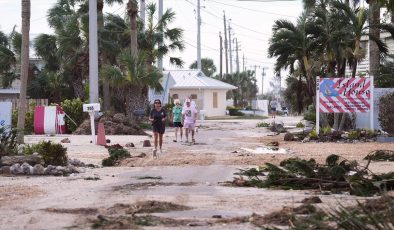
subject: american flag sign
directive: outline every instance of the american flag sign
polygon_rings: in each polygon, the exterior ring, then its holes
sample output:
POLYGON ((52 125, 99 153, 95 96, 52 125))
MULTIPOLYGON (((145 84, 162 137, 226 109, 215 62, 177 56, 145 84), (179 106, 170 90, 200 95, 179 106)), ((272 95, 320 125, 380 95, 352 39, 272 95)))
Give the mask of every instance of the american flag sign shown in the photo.
POLYGON ((362 78, 358 77, 356 78, 320 78, 320 81, 318 85, 319 95, 319 111, 327 113, 364 113, 370 111, 371 99, 371 78, 362 78))

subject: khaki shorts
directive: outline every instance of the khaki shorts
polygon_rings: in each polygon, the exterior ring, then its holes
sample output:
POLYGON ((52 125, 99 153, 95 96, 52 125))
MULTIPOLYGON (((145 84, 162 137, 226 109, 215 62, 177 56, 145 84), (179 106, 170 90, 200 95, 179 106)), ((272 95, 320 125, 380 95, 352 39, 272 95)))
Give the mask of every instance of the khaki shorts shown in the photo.
POLYGON ((194 130, 195 128, 195 123, 184 123, 184 127, 183 125, 184 128, 194 130))

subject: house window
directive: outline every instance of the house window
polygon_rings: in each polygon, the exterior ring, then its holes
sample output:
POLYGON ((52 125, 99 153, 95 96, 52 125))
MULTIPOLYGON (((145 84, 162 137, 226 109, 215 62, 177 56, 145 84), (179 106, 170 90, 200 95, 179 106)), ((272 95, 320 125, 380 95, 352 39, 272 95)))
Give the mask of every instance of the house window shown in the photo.
POLYGON ((218 108, 218 93, 217 92, 213 92, 213 108, 218 108))
POLYGON ((179 98, 178 94, 173 94, 172 97, 172 99, 179 99, 179 98))
POLYGON ((197 94, 191 94, 191 98, 192 100, 196 100, 197 98, 197 94))

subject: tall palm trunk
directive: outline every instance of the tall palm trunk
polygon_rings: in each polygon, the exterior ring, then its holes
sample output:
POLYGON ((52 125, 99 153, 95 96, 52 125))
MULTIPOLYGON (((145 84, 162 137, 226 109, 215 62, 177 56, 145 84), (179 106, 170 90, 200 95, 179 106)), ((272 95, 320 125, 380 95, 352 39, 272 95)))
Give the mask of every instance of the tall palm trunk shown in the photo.
POLYGON ((18 116, 17 127, 18 131, 17 142, 21 144, 24 143, 24 132, 25 120, 27 108, 27 101, 26 96, 28 75, 29 69, 29 35, 30 27, 31 5, 30 0, 21 0, 22 18, 22 31, 21 64, 21 80, 20 95, 18 112, 18 116))
POLYGON ((352 69, 352 77, 353 79, 356 75, 357 68, 358 62, 357 64, 357 59, 355 59, 353 60, 352 69))
POLYGON ((128 87, 126 91, 126 113, 130 119, 131 118, 134 119, 134 117, 133 112, 138 109, 145 109, 145 103, 147 98, 145 96, 142 90, 142 87, 141 87, 137 85, 132 85, 128 87))
POLYGON ((136 0, 129 0, 129 1, 127 4, 127 11, 129 18, 130 22, 131 36, 131 41, 130 46, 132 55, 134 55, 136 56, 138 51, 137 36, 137 24, 138 8, 138 4, 136 0))
MULTIPOLYGON (((110 101, 111 97, 110 90, 109 82, 102 78, 103 99, 103 111, 106 111, 110 109, 110 101)), ((104 1, 102 0, 97 0, 98 21, 98 31, 102 33, 104 26, 104 17, 103 13, 104 1)), ((101 50, 100 54, 99 65, 100 66, 107 63, 107 59, 105 54, 106 53, 101 50)))
MULTIPOLYGON (((380 52, 376 43, 369 39, 369 71, 371 75, 376 77, 379 75, 380 61, 380 52)), ((370 8, 369 21, 369 25, 376 25, 380 24, 380 9, 379 4, 377 0, 370 0, 369 3, 370 8)), ((380 30, 374 26, 369 28, 369 34, 378 38, 380 37, 380 30)))
POLYGON ((298 114, 301 114, 303 109, 303 102, 301 96, 303 87, 302 84, 301 74, 299 76, 298 83, 297 83, 298 85, 296 93, 297 97, 296 99, 297 101, 297 110, 298 114))

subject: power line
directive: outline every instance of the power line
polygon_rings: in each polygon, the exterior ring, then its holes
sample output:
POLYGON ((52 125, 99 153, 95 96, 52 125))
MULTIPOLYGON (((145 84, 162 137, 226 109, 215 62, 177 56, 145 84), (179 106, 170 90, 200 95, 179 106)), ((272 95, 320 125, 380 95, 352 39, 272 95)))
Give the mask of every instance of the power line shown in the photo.
MULTIPOLYGON (((265 35, 270 36, 271 36, 271 34, 267 34, 262 32, 257 31, 253 29, 248 28, 244 26, 237 24, 232 21, 232 23, 231 21, 232 25, 234 25, 243 29, 256 33, 265 35)), ((203 11, 204 11, 209 14, 219 19, 221 19, 221 17, 220 17, 204 8, 203 7, 203 11)), ((185 0, 187 1, 189 0, 185 0)))
POLYGON ((272 15, 288 17, 295 18, 297 17, 294 16, 287 15, 274 13, 271 12, 258 10, 244 7, 240 6, 230 5, 232 4, 218 2, 214 0, 206 0, 209 1, 219 4, 233 7, 234 7, 238 9, 242 9, 251 11, 256 12, 258 12, 272 15))

